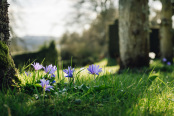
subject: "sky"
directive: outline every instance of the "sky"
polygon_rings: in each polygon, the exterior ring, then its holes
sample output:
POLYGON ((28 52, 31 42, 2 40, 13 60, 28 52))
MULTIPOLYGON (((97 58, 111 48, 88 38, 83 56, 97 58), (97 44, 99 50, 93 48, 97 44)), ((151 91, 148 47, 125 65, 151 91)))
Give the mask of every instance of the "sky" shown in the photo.
MULTIPOLYGON (((89 24, 88 23, 83 25, 84 26, 70 25, 67 26, 67 24, 72 21, 71 20, 73 18, 72 13, 76 13, 73 7, 74 3, 75 0, 16 0, 16 2, 11 2, 15 0, 9 0, 10 5, 9 12, 12 12, 13 16, 15 20, 15 26, 13 23, 13 27, 14 29, 16 34, 20 37, 28 35, 31 36, 52 36, 59 37, 65 32, 68 30, 70 32, 74 32, 75 31, 80 32, 84 29, 88 29, 89 28, 89 24)), ((96 18, 97 13, 89 13, 90 15, 91 20, 96 18)))
POLYGON ((32 35, 37 36, 41 36, 39 35, 46 36, 51 36, 49 35, 55 36, 59 36, 66 30, 65 23, 66 25, 66 20, 69 18, 68 15, 72 10, 73 9, 69 7, 73 4, 68 0, 25 0, 18 0, 18 3, 21 5, 17 5, 12 2, 10 3, 11 5, 10 6, 9 13, 11 10, 16 20, 15 32, 16 32, 18 36, 32 35))
MULTIPOLYGON (((51 36, 60 37, 67 30, 77 31, 81 31, 82 29, 86 29, 90 27, 88 23, 79 28, 70 26, 72 25, 66 26, 67 22, 72 19, 71 15, 73 10, 72 6, 74 0, 17 0, 15 1, 19 4, 18 5, 10 0, 9 1, 10 5, 9 12, 13 12, 13 16, 16 20, 15 23, 17 24, 13 25, 13 26, 17 35, 20 37, 28 35, 31 36, 51 36)), ((161 9, 161 5, 159 1, 155 1, 155 4, 150 0, 149 4, 150 6, 155 8, 156 9, 161 9)), ((96 16, 96 14, 92 13, 91 14, 91 19, 94 19, 96 16)), ((116 6, 118 6, 118 0, 116 0, 116 6)), ((156 14, 151 14, 154 15, 156 14)))

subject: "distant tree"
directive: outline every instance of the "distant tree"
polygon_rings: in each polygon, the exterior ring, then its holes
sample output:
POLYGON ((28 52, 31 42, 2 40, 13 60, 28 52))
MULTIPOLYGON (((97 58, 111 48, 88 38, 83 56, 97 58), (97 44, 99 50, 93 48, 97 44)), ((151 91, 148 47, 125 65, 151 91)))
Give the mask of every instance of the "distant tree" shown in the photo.
POLYGON ((7 87, 13 88, 17 81, 18 83, 19 81, 16 75, 15 76, 16 72, 15 65, 9 51, 9 46, 8 46, 10 34, 9 33, 9 22, 8 13, 8 9, 9 3, 8 5, 7 0, 0 0, 0 89, 2 89, 2 87, 9 88, 7 87))
MULTIPOLYGON (((71 20, 71 21, 73 25, 75 21, 76 22, 79 24, 88 24, 86 23, 90 24, 93 19, 92 18, 93 16, 92 15, 96 14, 96 16, 98 15, 102 15, 104 21, 106 16, 107 17, 109 15, 107 14, 112 14, 112 13, 108 13, 107 11, 112 9, 110 8, 114 8, 115 10, 114 2, 115 4, 115 0, 74 0, 74 9, 75 13, 72 13, 72 15, 74 19, 75 20, 71 20)), ((109 19, 105 19, 107 20, 109 19)))
MULTIPOLYGON (((107 39, 108 25, 114 22, 114 21, 118 16, 118 10, 114 5, 116 1, 114 0, 74 0, 75 6, 74 4, 75 13, 72 13, 73 19, 70 24, 79 26, 80 28, 87 24, 91 26, 93 28, 97 28, 96 32, 97 31, 101 31, 99 32, 96 33, 101 35, 99 37, 103 39, 103 43, 107 43, 107 39), (96 16, 96 19, 93 18, 96 16)), ((107 49, 107 45, 105 48, 107 49)), ((93 31, 95 31, 94 29, 93 31)))
POLYGON ((161 16, 161 20, 160 35, 160 46, 161 54, 161 58, 165 58, 169 61, 172 62, 173 56, 173 44, 172 35, 173 37, 172 32, 172 18, 171 20, 172 14, 172 7, 171 0, 161 0, 162 4, 161 16))
MULTIPOLYGON (((116 18, 117 13, 115 7, 111 6, 101 13, 98 14, 96 18, 90 24, 88 29, 84 29, 82 33, 83 34, 75 33, 70 33, 66 32, 61 38, 60 45, 61 43, 61 56, 63 60, 67 60, 72 58, 70 57, 73 56, 73 61, 77 60, 78 61, 74 64, 84 65, 93 63, 96 61, 101 59, 102 58, 107 56, 108 52, 107 47, 108 49, 107 30, 108 24, 111 24, 116 18), (82 58, 83 60, 83 61, 81 60, 82 58)), ((64 65, 65 65, 65 61, 64 61, 64 65)))
POLYGON ((149 55, 148 57, 149 51, 149 30, 148 11, 148 0, 119 0, 119 38, 120 56, 121 60, 120 69, 129 68, 133 68, 140 67, 149 66, 149 55))
POLYGON ((44 66, 57 63, 58 59, 58 52, 56 46, 56 44, 54 40, 50 41, 49 45, 43 45, 40 49, 39 51, 30 53, 26 53, 13 56, 13 60, 14 60, 16 66, 20 68, 21 68, 25 65, 34 61, 42 63, 44 66))

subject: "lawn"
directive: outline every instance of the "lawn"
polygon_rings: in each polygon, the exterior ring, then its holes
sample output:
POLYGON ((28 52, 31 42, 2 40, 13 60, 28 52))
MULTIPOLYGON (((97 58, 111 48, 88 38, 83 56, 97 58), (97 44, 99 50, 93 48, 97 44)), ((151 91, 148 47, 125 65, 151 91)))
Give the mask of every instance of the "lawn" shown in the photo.
POLYGON ((20 91, 14 90, 10 90, 5 94, 2 90, 0 93, 0 104, 1 116, 31 116, 29 115, 35 116, 39 115, 48 116, 48 115, 55 116, 59 115, 62 116, 75 116, 87 115, 118 116, 125 116, 130 115, 134 116, 147 115, 165 115, 169 116, 174 115, 174 84, 173 86, 174 75, 173 66, 163 65, 159 60, 151 62, 150 68, 144 68, 140 70, 132 70, 128 69, 124 71, 120 74, 116 73, 120 67, 118 66, 107 67, 107 59, 105 59, 100 62, 94 63, 102 67, 102 72, 97 76, 95 80, 93 75, 89 74, 87 69, 89 66, 81 68, 75 68, 75 72, 73 74, 75 79, 74 83, 69 81, 67 77, 64 77, 64 72, 60 69, 58 67, 55 76, 56 83, 52 84, 54 86, 54 90, 48 91, 43 91, 43 88, 39 86, 40 80, 45 74, 44 70, 38 71, 32 71, 31 75, 27 76, 23 71, 18 74, 22 82, 20 91), (33 81, 34 78, 37 81, 33 81))

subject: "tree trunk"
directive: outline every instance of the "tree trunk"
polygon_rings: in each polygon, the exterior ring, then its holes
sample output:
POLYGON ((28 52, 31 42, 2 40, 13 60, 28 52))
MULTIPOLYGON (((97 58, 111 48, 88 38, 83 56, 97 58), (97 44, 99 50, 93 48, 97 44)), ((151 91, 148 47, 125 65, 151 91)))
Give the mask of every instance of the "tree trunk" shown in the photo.
POLYGON ((1 90, 5 88, 15 88, 13 87, 17 85, 16 81, 17 82, 19 82, 18 77, 17 79, 16 72, 14 62, 9 52, 8 44, 9 36, 10 36, 9 31, 9 24, 8 13, 8 9, 9 3, 8 5, 7 0, 0 0, 0 88, 1 90))
POLYGON ((148 0, 119 0, 119 38, 120 56, 121 60, 120 69, 129 68, 136 68, 140 67, 149 66, 149 55, 148 57, 149 51, 149 32, 148 13, 148 0))
POLYGON ((170 1, 171 0, 161 0, 162 4, 161 19, 160 35, 160 44, 161 58, 165 58, 169 61, 172 62, 173 54, 173 49, 172 51, 173 47, 172 34, 172 18, 171 20, 172 14, 172 5, 170 1))

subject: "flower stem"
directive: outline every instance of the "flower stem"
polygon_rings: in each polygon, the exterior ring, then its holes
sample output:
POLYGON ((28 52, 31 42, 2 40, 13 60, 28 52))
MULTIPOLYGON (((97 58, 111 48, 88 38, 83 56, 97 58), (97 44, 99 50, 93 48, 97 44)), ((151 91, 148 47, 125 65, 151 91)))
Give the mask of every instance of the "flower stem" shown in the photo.
POLYGON ((96 83, 95 75, 94 73, 94 79, 96 83))
POLYGON ((45 89, 43 89, 43 103, 44 101, 45 93, 45 89))
POLYGON ((73 78, 73 87, 74 85, 74 76, 73 78))
POLYGON ((70 78, 68 78, 69 82, 70 85, 70 78))
POLYGON ((36 79, 35 75, 36 77, 36 72, 34 70, 34 73, 32 83, 35 84, 35 77, 36 79))

